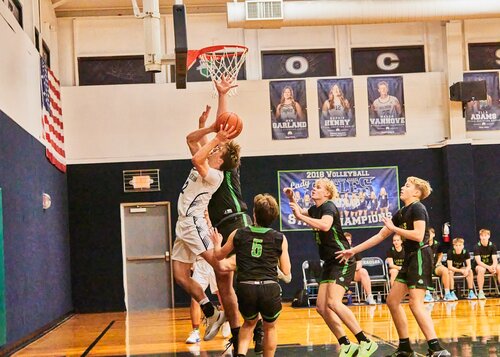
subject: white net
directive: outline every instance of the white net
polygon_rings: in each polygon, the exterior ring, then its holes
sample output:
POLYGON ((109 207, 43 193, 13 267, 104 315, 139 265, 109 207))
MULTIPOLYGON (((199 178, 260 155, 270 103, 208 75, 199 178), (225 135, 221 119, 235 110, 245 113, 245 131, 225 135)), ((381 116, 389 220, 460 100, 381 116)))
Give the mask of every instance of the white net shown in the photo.
MULTIPOLYGON (((232 84, 236 83, 239 71, 245 60, 248 50, 245 46, 215 46, 214 47, 210 47, 200 50, 199 61, 200 59, 200 64, 206 68, 212 80, 212 81, 219 82, 224 75, 225 80, 232 84)), ((231 89, 228 93, 230 96, 237 93, 236 87, 231 89)), ((213 89, 214 95, 217 95, 217 90, 214 84, 213 89)))

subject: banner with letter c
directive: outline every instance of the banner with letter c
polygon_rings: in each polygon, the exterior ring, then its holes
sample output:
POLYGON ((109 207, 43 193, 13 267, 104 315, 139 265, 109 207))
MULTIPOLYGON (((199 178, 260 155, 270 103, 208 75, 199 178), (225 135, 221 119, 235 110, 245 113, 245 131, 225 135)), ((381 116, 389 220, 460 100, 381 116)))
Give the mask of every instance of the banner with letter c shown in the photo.
POLYGON ((280 210, 280 231, 300 231, 311 230, 311 228, 303 222, 296 219, 290 207, 288 198, 283 192, 283 188, 290 187, 294 192, 295 200, 301 208, 308 208, 314 205, 311 195, 316 180, 323 178, 331 180, 336 186, 338 195, 332 199, 339 210, 342 226, 350 229, 383 227, 382 218, 387 217, 391 218, 393 213, 400 208, 398 174, 397 166, 383 167, 297 170, 278 171, 280 210))

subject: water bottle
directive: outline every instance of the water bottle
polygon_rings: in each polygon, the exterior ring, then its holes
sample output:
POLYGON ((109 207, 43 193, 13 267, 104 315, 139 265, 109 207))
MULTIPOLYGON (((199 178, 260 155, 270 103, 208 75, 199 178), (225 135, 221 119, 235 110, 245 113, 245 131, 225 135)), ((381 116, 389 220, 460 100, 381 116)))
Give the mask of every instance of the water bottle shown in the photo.
POLYGON ((380 290, 377 294, 377 304, 381 304, 382 302, 382 298, 380 290))
POLYGON ((352 294, 348 293, 347 296, 347 305, 352 305, 352 294))

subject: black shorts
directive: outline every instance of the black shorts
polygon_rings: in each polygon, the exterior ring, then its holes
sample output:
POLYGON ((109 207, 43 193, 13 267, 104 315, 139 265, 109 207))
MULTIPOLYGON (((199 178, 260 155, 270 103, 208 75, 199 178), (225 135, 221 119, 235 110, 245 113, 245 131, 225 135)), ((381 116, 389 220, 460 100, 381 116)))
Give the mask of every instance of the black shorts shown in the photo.
POLYGON ((406 284, 409 289, 415 288, 433 291, 434 289, 432 282, 432 273, 434 269, 432 248, 426 247, 415 252, 412 252, 406 255, 403 265, 396 278, 396 281, 406 284))
POLYGON ((252 224, 252 220, 250 216, 245 213, 241 213, 243 214, 238 214, 233 216, 225 219, 215 227, 222 236, 223 240, 222 245, 226 243, 229 236, 233 231, 237 229, 246 227, 252 224))
POLYGON ((322 269, 320 284, 325 283, 335 283, 345 288, 346 292, 348 290, 350 285, 354 278, 355 273, 356 263, 354 259, 350 259, 346 264, 341 265, 338 261, 334 260, 325 262, 322 269))
POLYGON ((236 288, 236 293, 238 300, 239 311, 245 320, 254 320, 258 315, 260 313, 264 321, 269 322, 274 322, 279 316, 282 310, 281 297, 281 288, 278 283, 270 280, 258 282, 238 282, 236 288))

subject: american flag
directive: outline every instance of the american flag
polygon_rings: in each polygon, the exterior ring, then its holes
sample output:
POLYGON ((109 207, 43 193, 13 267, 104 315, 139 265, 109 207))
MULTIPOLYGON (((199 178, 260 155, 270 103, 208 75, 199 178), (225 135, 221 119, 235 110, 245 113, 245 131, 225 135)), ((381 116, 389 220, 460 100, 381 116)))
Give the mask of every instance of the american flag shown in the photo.
POLYGON ((50 68, 48 68, 43 58, 41 58, 41 82, 42 104, 42 112, 43 138, 45 142, 46 150, 46 155, 49 161, 61 171, 66 173, 66 162, 64 146, 64 138, 61 103, 60 96, 60 83, 50 68))

